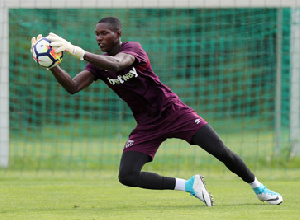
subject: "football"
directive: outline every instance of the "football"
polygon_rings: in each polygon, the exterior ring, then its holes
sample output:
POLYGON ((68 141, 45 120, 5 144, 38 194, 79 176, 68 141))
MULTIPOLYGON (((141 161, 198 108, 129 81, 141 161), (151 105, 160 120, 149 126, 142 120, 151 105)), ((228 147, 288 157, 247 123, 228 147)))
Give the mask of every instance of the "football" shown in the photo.
POLYGON ((36 43, 33 47, 33 58, 39 65, 50 69, 55 66, 59 64, 62 60, 63 56, 63 52, 55 53, 54 49, 51 45, 50 47, 51 40, 50 42, 46 37, 44 37, 39 40, 36 43))

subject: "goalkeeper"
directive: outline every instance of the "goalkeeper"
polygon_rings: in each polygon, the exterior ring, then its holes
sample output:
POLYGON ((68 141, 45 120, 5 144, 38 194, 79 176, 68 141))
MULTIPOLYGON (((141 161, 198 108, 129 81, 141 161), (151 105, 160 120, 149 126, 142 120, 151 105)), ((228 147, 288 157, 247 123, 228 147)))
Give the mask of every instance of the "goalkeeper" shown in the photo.
MULTIPOLYGON (((86 68, 73 78, 57 65, 50 70, 56 79, 66 91, 72 94, 77 93, 99 79, 105 83, 128 104, 138 125, 130 134, 128 140, 125 144, 119 167, 119 181, 126 186, 160 190, 178 190, 187 192, 204 202, 208 206, 213 206, 213 199, 207 190, 202 176, 198 174, 187 180, 179 178, 162 176, 158 174, 142 171, 144 164, 152 161, 161 143, 169 138, 178 138, 186 141, 192 145, 198 145, 223 163, 232 172, 238 175, 241 179, 252 187, 259 200, 266 201, 274 206, 280 204, 283 200, 281 195, 268 189, 261 183, 256 178, 239 156, 226 147, 212 127, 191 108, 181 101, 177 95, 168 87, 160 82, 159 78, 153 71, 146 52, 138 42, 121 42, 122 28, 120 20, 111 16, 101 19, 95 26, 95 35, 97 44, 104 53, 103 55, 94 54, 72 44, 54 33, 50 33, 47 37, 55 48, 56 52, 66 51, 77 59, 87 61, 86 68)), ((32 45, 43 36, 38 35, 37 39, 32 37, 32 45)))

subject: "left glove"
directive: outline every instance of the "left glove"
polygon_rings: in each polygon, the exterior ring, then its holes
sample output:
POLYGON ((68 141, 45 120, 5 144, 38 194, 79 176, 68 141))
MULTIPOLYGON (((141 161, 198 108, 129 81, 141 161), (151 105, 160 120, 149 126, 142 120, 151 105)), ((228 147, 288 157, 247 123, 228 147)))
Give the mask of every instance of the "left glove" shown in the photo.
POLYGON ((42 34, 40 34, 36 37, 38 38, 32 37, 31 42, 31 49, 30 50, 32 54, 33 52, 33 47, 36 43, 36 42, 42 38, 42 34))
POLYGON ((48 36, 47 37, 51 42, 51 46, 55 47, 55 53, 62 52, 60 51, 65 51, 67 52, 78 59, 83 60, 83 59, 85 52, 83 49, 77 46, 72 45, 71 42, 69 42, 55 34, 51 32, 50 32, 48 36))

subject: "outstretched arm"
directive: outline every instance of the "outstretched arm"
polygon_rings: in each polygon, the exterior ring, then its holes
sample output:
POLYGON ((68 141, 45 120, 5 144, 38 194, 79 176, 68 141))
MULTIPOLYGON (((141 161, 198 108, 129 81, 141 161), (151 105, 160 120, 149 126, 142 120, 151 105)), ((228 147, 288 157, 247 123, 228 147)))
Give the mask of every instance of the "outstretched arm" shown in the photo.
POLYGON ((83 59, 87 61, 88 61, 94 65, 106 70, 111 70, 116 72, 121 70, 133 64, 135 60, 135 57, 129 54, 123 53, 121 52, 117 54, 114 56, 108 56, 98 55, 85 51, 85 53, 83 59))
POLYGON ((132 65, 135 61, 135 57, 129 54, 123 53, 121 52, 113 56, 109 56, 97 55, 84 50, 81 48, 72 44, 59 36, 53 33, 48 33, 50 34, 46 37, 53 43, 50 44, 56 48, 55 51, 57 53, 61 51, 66 51, 71 55, 81 60, 85 60, 88 61, 94 65, 99 67, 102 69, 107 70, 111 70, 116 72, 123 69, 128 66, 132 65))
POLYGON ((71 77, 66 71, 61 69, 59 66, 56 66, 51 69, 52 74, 53 74, 60 85, 64 88, 65 88, 68 93, 73 94, 77 93, 81 90, 89 86, 94 80, 94 76, 90 71, 86 70, 84 70, 76 75, 73 79, 71 77))
MULTIPOLYGON (((66 89, 66 91, 70 93, 70 94, 74 94, 89 86, 93 82, 95 78, 93 74, 89 71, 88 70, 84 70, 79 73, 72 79, 70 75, 64 70, 62 70, 58 65, 53 67, 50 70, 55 77, 57 81, 61 84, 62 87, 66 89)), ((80 48, 76 46, 74 46, 69 43, 72 48, 72 52, 74 52, 70 54, 78 58, 82 58, 84 54, 84 51, 80 48)), ((38 38, 32 37, 31 42, 31 54, 33 49, 32 49, 35 43, 43 37, 40 33, 37 37, 38 38)))

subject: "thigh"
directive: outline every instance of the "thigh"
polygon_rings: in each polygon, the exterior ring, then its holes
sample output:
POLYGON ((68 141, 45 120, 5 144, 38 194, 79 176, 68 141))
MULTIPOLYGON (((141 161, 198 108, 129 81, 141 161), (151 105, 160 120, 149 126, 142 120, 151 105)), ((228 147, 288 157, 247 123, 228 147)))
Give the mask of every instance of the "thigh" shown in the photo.
POLYGON ((192 138, 196 132, 208 123, 194 111, 187 110, 177 114, 177 118, 171 122, 169 127, 168 127, 163 130, 168 132, 168 138, 178 138, 186 141, 189 143, 191 143, 192 138))
POLYGON ((221 151, 227 148, 223 143, 219 136, 211 126, 207 124, 208 125, 205 125, 198 130, 192 138, 191 143, 193 145, 198 145, 209 153, 215 155, 221 153, 221 151))
POLYGON ((120 162, 119 173, 126 174, 134 172, 140 172, 145 163, 151 162, 152 158, 148 155, 140 152, 132 151, 128 151, 123 153, 122 157, 120 162))
POLYGON ((235 173, 240 177, 247 183, 253 182, 255 177, 254 175, 240 157, 224 145, 219 136, 209 125, 205 125, 197 131, 192 140, 192 144, 198 145, 219 160, 225 164, 228 169, 235 173))
POLYGON ((157 151, 161 144, 166 138, 162 135, 156 127, 148 126, 137 126, 131 133, 123 149, 123 153, 132 151, 135 152, 139 152, 150 156, 152 161, 157 151))

